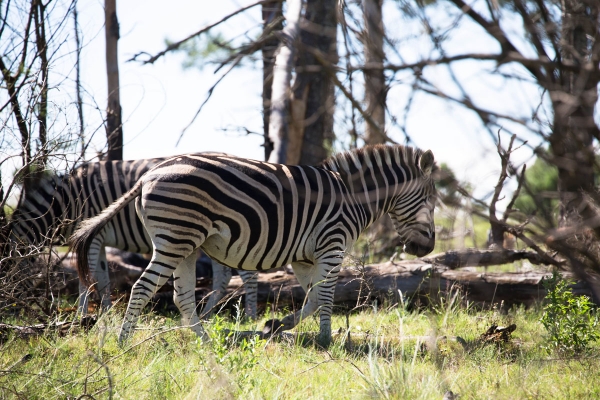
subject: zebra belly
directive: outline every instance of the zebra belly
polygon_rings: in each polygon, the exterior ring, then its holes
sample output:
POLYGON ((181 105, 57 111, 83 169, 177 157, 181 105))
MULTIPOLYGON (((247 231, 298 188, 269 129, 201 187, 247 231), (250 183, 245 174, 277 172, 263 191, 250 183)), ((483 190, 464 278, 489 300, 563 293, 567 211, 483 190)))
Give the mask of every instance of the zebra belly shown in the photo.
POLYGON ((284 266, 292 262, 301 261, 312 263, 307 260, 299 260, 291 255, 284 257, 279 257, 279 261, 271 256, 262 257, 263 252, 259 252, 260 256, 255 258, 248 256, 244 257, 247 253, 244 251, 239 251, 239 247, 232 246, 228 251, 226 241, 217 235, 209 237, 201 246, 202 251, 206 253, 209 257, 223 265, 236 269, 249 270, 253 271, 260 270, 267 270, 284 266))

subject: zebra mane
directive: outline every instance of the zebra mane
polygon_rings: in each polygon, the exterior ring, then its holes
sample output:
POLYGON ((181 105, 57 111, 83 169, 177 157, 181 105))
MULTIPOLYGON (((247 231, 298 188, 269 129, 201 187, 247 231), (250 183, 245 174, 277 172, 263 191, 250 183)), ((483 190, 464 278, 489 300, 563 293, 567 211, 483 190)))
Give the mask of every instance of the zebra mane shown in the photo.
POLYGON ((395 160, 398 164, 409 167, 416 166, 419 158, 423 153, 421 149, 400 145, 396 145, 392 146, 383 144, 369 145, 359 149, 342 152, 332 156, 323 162, 320 166, 326 169, 335 171, 346 170, 349 163, 355 164, 362 159, 376 160, 380 159, 382 163, 390 164, 395 160))

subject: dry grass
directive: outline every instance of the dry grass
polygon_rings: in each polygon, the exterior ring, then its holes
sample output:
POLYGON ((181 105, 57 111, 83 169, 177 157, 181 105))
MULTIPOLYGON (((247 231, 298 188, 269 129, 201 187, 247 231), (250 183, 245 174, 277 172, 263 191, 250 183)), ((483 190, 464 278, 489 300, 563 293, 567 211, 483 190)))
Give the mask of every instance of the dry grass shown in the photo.
POLYGON ((481 311, 466 309, 450 298, 427 312, 409 311, 397 306, 377 310, 369 309, 350 316, 348 326, 344 316, 334 317, 333 326, 338 334, 329 350, 322 349, 313 342, 318 325, 316 318, 307 321, 297 329, 296 341, 233 340, 226 335, 227 329, 243 330, 254 329, 262 325, 231 318, 217 319, 206 325, 214 340, 202 344, 189 330, 179 328, 173 318, 152 314, 145 315, 133 339, 124 346, 117 345, 116 336, 122 312, 118 307, 102 317, 90 331, 61 336, 52 331, 28 340, 12 337, 0 346, 0 398, 46 399, 59 398, 149 398, 269 398, 294 399, 351 398, 440 399, 448 389, 461 395, 461 399, 600 398, 600 382, 597 378, 600 362, 597 346, 581 357, 566 359, 547 354, 543 349, 546 334, 539 321, 540 311, 517 309, 503 315, 494 310, 481 311), (508 343, 484 345, 477 338, 492 324, 518 326, 508 343))

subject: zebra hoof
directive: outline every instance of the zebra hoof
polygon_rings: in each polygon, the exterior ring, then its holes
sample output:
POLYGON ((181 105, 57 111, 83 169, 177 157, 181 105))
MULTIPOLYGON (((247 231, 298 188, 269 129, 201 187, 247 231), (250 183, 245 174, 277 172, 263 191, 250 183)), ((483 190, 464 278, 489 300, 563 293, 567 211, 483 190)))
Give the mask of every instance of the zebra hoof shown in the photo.
POLYGON ((266 322, 264 327, 262 331, 263 335, 272 335, 281 331, 283 331, 284 326, 283 322, 277 319, 273 319, 266 322))

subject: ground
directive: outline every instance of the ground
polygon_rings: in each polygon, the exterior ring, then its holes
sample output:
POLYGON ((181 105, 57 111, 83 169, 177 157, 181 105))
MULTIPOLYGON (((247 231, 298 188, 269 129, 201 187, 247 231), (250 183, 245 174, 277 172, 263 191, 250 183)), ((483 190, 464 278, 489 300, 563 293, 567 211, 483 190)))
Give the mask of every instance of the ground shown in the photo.
POLYGON ((599 359, 600 351, 596 345, 584 354, 572 358, 548 351, 545 329, 539 322, 541 311, 537 306, 529 309, 516 308, 504 314, 495 309, 478 310, 462 302, 459 296, 442 300, 438 305, 426 310, 407 310, 400 304, 370 307, 346 315, 338 312, 333 321, 334 343, 326 350, 313 343, 318 324, 316 319, 309 319, 294 331, 296 339, 285 340, 236 339, 228 330, 241 331, 262 327, 269 314, 257 323, 230 316, 220 317, 205 325, 212 338, 211 343, 202 343, 189 330, 178 326, 176 316, 163 316, 150 312, 144 316, 134 337, 122 347, 115 342, 123 311, 119 305, 99 319, 95 326, 87 332, 79 330, 60 336, 50 329, 46 334, 27 339, 10 336, 0 347, 0 398, 94 398, 154 399, 217 398, 319 399, 339 398, 440 399, 449 391, 460 395, 460 399, 523 399, 538 398, 583 399, 600 398, 599 359), (506 326, 517 325, 507 341, 484 342, 479 338, 491 325, 506 326))

